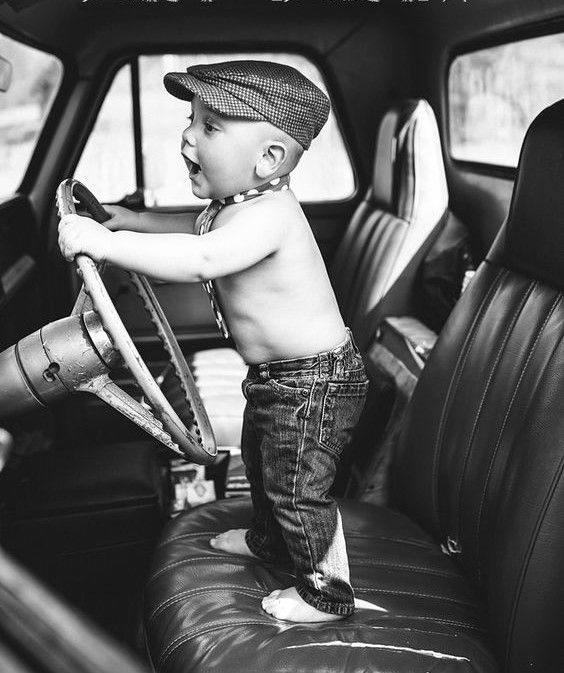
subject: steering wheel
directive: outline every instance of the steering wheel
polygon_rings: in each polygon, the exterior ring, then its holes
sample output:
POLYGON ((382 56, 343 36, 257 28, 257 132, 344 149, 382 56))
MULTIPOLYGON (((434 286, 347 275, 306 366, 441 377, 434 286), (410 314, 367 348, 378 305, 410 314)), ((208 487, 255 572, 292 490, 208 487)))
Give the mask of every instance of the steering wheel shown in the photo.
MULTIPOLYGON (((147 279, 133 272, 129 275, 160 338, 168 356, 170 373, 182 391, 180 405, 175 411, 146 366, 118 314, 101 278, 104 265, 97 265, 85 254, 76 255, 77 272, 84 282, 70 316, 81 315, 91 334, 96 331, 94 324, 98 316, 104 332, 110 337, 112 348, 118 351, 142 390, 151 408, 137 401, 113 382, 106 371, 98 371, 78 383, 76 390, 93 393, 168 447, 189 460, 203 464, 210 464, 217 455, 217 447, 208 417, 193 378, 176 339, 147 279)), ((83 184, 73 179, 65 179, 58 187, 56 197, 59 216, 76 213, 74 196, 95 220, 101 224, 110 217, 99 202, 83 184)), ((117 359, 104 351, 102 359, 107 365, 117 359)))

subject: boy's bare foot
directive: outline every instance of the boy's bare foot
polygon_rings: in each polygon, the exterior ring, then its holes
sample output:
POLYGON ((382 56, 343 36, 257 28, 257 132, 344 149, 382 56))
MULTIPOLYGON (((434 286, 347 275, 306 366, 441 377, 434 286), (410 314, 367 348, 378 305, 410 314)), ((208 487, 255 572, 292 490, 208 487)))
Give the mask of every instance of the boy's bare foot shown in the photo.
POLYGON ((237 554, 245 555, 254 558, 259 558, 254 554, 253 554, 247 545, 245 538, 245 535, 248 529, 232 529, 210 539, 210 546, 214 548, 237 554))
POLYGON ((298 593, 294 586, 284 590, 276 590, 262 599, 262 606, 265 611, 272 616, 278 619, 296 622, 305 622, 309 623, 331 621, 342 619, 345 616, 323 612, 318 610, 304 601, 298 593))

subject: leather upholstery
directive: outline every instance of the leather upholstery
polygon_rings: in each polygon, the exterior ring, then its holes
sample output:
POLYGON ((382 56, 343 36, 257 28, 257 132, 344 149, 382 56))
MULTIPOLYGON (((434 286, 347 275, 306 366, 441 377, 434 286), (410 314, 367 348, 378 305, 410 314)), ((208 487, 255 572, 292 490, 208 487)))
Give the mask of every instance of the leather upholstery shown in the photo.
MULTIPOLYGON (((425 100, 409 100, 396 105, 383 117, 378 134, 372 183, 364 199, 353 216, 337 252, 330 275, 345 322, 350 327, 361 350, 365 350, 373 336, 376 325, 383 313, 377 310, 383 299, 416 254, 423 252, 433 233, 442 222, 448 203, 448 194, 437 124, 431 108, 425 100)), ((220 446, 239 446, 244 402, 239 385, 246 374, 246 367, 236 351, 228 349, 215 349, 194 354, 190 363, 220 446)), ((396 302, 386 306, 386 314, 404 314, 406 309, 396 302)))
POLYGON ((564 185, 564 100, 539 115, 527 135, 507 225, 447 322, 413 395, 394 465, 392 486, 397 511, 349 501, 342 504, 344 527, 349 548, 352 582, 358 597, 374 603, 375 610, 360 609, 345 621, 308 625, 275 621, 260 610, 260 597, 270 590, 292 584, 290 570, 208 548, 209 537, 220 530, 248 525, 251 510, 247 501, 222 501, 193 511, 171 522, 158 550, 146 594, 146 628, 151 659, 159 672, 202 671, 374 671, 392 673, 473 671, 542 672, 563 670, 564 555, 564 412, 564 264, 549 266, 549 276, 540 253, 561 240, 563 213, 550 210, 563 199, 529 189, 527 179, 542 180, 530 172, 542 148, 558 144, 558 150, 546 152, 543 171, 552 186, 564 185), (519 219, 530 212, 530 221, 519 219))
MULTIPOLYGON (((383 119, 377 144, 374 171, 373 184, 352 219, 337 252, 330 274, 345 322, 351 327, 360 349, 364 352, 373 338, 376 325, 383 316, 381 304, 410 262, 418 253, 422 254, 432 240, 432 235, 442 223, 448 206, 448 194, 440 140, 434 113, 425 100, 405 102, 391 109, 383 119)), ((405 306, 395 304, 387 307, 385 314, 405 315, 405 306)))
POLYGON ((244 673, 384 671, 440 671, 496 671, 488 645, 482 604, 449 557, 442 553, 430 537, 405 516, 376 506, 344 501, 341 506, 351 570, 351 578, 357 597, 370 602, 375 609, 362 608, 342 622, 308 625, 277 621, 261 610, 260 599, 274 589, 292 585, 291 568, 278 567, 250 558, 226 554, 208 547, 211 534, 232 527, 247 527, 251 516, 251 503, 245 497, 204 506, 171 522, 158 549, 146 592, 145 615, 149 649, 157 673, 179 673, 187 670, 220 673, 244 673), (471 670, 469 660, 477 667, 471 670))

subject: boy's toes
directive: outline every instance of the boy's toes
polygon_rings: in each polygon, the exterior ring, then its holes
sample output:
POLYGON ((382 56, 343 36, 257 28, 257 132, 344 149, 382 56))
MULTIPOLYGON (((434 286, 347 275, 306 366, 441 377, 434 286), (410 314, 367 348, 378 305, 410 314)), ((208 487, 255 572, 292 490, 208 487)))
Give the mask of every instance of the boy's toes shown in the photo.
POLYGON ((278 602, 276 598, 264 597, 261 604, 263 610, 270 615, 276 617, 275 611, 278 605, 278 602))
POLYGON ((261 604, 263 610, 272 616, 276 618, 279 606, 279 602, 278 598, 282 590, 278 589, 273 591, 262 599, 261 604))
POLYGON ((222 539, 225 535, 225 533, 222 533, 215 536, 210 539, 210 545, 215 547, 218 543, 221 544, 222 540, 222 539))
POLYGON ((277 589, 273 591, 262 600, 267 600, 273 598, 275 598, 279 596, 281 592, 281 589, 277 589))

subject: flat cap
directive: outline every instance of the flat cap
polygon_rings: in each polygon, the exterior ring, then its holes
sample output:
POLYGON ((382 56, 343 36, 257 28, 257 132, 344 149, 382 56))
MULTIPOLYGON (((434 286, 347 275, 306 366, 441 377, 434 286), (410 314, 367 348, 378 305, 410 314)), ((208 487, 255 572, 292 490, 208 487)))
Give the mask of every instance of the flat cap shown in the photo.
POLYGON ((172 72, 165 75, 164 84, 168 92, 178 98, 190 101, 195 94, 211 109, 224 116, 257 121, 267 121, 294 138, 304 149, 308 149, 312 140, 316 137, 327 120, 331 104, 326 95, 306 77, 293 67, 277 63, 251 60, 242 60, 187 67, 187 72, 172 72))

